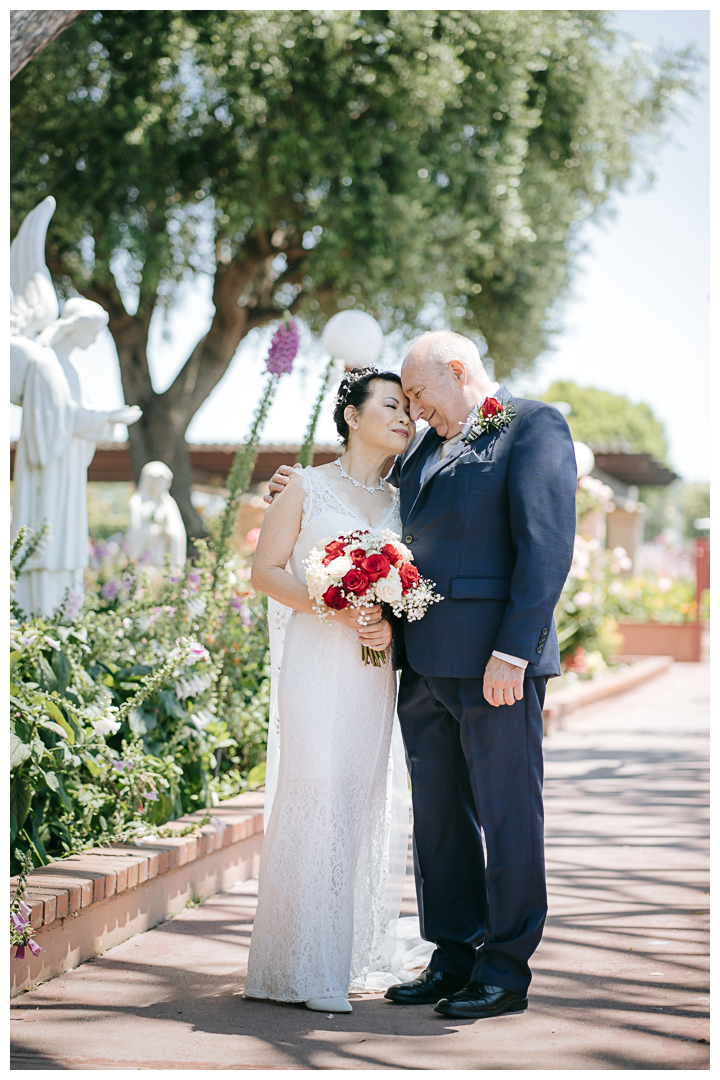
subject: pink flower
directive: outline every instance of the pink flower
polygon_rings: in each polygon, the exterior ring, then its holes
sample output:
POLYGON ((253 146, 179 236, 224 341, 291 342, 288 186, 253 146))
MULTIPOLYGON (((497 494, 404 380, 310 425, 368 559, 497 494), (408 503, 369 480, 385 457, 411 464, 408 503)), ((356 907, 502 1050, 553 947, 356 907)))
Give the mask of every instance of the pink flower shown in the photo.
POLYGON ((70 588, 67 599, 65 603, 64 612, 66 618, 71 622, 75 621, 83 605, 84 599, 83 590, 70 588))
POLYGON ((32 938, 27 943, 33 955, 37 957, 43 950, 32 938))
POLYGON ((297 353, 299 343, 297 325, 295 321, 291 319, 286 326, 282 323, 274 333, 266 362, 268 373, 278 376, 292 371, 293 362, 297 353))

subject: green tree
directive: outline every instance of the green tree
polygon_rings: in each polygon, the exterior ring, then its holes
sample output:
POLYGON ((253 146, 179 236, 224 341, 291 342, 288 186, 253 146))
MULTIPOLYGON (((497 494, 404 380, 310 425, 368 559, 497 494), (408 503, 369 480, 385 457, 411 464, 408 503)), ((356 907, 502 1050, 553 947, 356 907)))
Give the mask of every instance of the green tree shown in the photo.
POLYGON ((567 402, 572 408, 567 418, 574 440, 599 446, 614 445, 625 446, 633 451, 650 453, 658 462, 664 462, 667 454, 667 441, 663 423, 655 417, 650 407, 646 403, 633 404, 627 397, 590 387, 582 387, 569 380, 557 380, 549 387, 542 400, 567 402))
POLYGON ((611 13, 600 11, 89 11, 37 56, 12 82, 12 230, 47 191, 57 195, 59 205, 48 235, 48 263, 60 288, 92 298, 106 307, 119 356, 125 399, 144 408, 144 419, 129 430, 134 469, 157 457, 174 471, 173 491, 192 536, 203 532, 190 500, 190 468, 183 435, 191 419, 224 374, 244 335, 291 307, 315 326, 344 305, 371 309, 390 327, 418 327, 437 319, 486 339, 500 375, 528 367, 549 342, 557 302, 566 291, 581 221, 598 212, 627 180, 683 89, 692 89, 695 59, 689 51, 649 60, 638 50, 624 49, 609 25, 611 13), (188 346, 187 358, 172 386, 160 394, 153 388, 146 354, 152 314, 173 302, 178 281, 199 271, 214 275, 214 317, 206 335, 188 346))

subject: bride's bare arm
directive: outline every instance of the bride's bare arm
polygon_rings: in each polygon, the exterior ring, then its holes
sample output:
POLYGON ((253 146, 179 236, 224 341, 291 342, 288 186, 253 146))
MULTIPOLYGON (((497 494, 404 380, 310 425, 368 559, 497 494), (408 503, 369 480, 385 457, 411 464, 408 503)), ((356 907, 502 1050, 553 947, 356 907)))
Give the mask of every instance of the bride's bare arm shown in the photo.
POLYGON ((296 610, 311 613, 313 605, 306 586, 297 578, 286 571, 285 567, 291 556, 300 531, 304 496, 301 478, 294 475, 279 497, 275 499, 265 514, 252 565, 251 583, 255 589, 296 610))
MULTIPOLYGON (((280 494, 275 498, 265 514, 260 535, 253 560, 251 582, 256 590, 295 610, 308 613, 313 613, 313 602, 304 583, 285 570, 300 532, 304 497, 302 482, 298 475, 293 475, 280 494)), ((330 614, 332 618, 360 632, 361 642, 374 646, 375 641, 384 640, 386 633, 378 634, 380 628, 372 625, 380 622, 382 615, 380 605, 360 611, 350 608, 330 614), (362 628, 358 621, 361 614, 366 627, 362 628)))

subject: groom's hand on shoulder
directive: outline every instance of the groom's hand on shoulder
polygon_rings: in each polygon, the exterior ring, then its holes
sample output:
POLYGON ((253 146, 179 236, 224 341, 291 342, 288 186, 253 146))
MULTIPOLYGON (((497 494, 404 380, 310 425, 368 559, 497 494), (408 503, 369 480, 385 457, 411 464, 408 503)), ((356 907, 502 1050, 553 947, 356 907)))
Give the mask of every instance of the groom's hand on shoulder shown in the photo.
POLYGON ((486 701, 493 706, 510 705, 523 698, 523 684, 525 672, 523 668, 506 662, 495 656, 491 656, 486 668, 483 683, 483 692, 486 701))
POLYGON ((294 474, 294 470, 302 469, 301 463, 297 463, 293 466, 281 465, 274 474, 269 482, 269 491, 264 497, 264 501, 269 504, 272 504, 274 497, 282 491, 289 481, 290 477, 294 474))

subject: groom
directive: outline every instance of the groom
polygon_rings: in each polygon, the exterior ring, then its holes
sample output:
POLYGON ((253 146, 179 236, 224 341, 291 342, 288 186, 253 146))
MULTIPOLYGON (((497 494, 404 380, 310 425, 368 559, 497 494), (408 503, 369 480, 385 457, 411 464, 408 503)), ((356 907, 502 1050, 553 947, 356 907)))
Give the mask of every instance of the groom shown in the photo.
POLYGON ((575 531, 576 464, 569 428, 558 410, 540 402, 516 398, 488 377, 474 343, 458 333, 438 332, 421 336, 403 362, 402 380, 414 420, 425 419, 429 426, 391 473, 390 482, 400 484, 403 541, 412 550, 419 573, 433 580, 444 599, 417 622, 394 621, 394 657, 401 674, 398 707, 412 784, 416 886, 422 936, 436 945, 429 967, 414 981, 390 987, 385 997, 399 1004, 436 1004, 436 1011, 453 1018, 483 1018, 526 1009, 530 979, 529 960, 541 940, 547 907, 544 867, 542 784, 542 711, 547 678, 561 673, 553 612, 571 564, 575 531))

